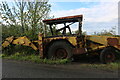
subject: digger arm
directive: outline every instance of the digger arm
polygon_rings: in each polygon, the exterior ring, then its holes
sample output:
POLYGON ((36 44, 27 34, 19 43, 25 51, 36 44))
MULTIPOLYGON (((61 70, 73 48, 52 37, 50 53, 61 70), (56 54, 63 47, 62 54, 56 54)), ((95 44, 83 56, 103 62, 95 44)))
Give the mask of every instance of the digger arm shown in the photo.
POLYGON ((6 38, 4 42, 2 43, 2 47, 4 47, 4 48, 8 46, 12 43, 13 44, 21 45, 28 46, 32 47, 34 50, 38 50, 38 48, 25 36, 16 38, 13 36, 6 38))

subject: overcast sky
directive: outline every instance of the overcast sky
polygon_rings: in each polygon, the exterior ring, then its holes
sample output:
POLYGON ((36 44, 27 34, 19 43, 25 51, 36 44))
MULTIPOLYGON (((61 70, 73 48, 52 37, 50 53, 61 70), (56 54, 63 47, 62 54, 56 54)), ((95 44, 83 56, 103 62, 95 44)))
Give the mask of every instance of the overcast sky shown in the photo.
MULTIPOLYGON (((116 31, 118 35, 118 1, 113 1, 111 0, 111 2, 106 0, 106 2, 99 0, 101 1, 93 0, 92 1, 92 3, 90 0, 88 1, 83 1, 85 0, 77 1, 79 0, 75 1, 71 0, 72 1, 63 1, 65 2, 61 1, 53 1, 49 3, 52 5, 50 16, 54 15, 55 17, 59 17, 70 16, 83 14, 84 19, 83 22, 83 30, 88 32, 86 33, 89 34, 93 34, 95 32, 100 32, 104 30, 111 30, 113 26, 114 28, 116 25, 116 31)), ((77 26, 75 25, 73 26, 72 27, 73 30, 77 30, 77 26)))
MULTIPOLYGON (((88 35, 89 34, 93 34, 95 32, 100 32, 104 30, 109 30, 113 29, 111 28, 116 26, 116 31, 118 35, 118 4, 119 0, 49 0, 49 3, 52 5, 51 10, 50 16, 58 17, 71 16, 78 15, 82 14, 84 18, 83 21, 83 31, 86 31, 88 35)), ((72 29, 73 31, 77 30, 77 26, 78 27, 76 24, 72 26, 72 29)), ((10 0, 8 1, 6 0, 7 2, 11 2, 15 0, 10 0)), ((5 1, 5 0, 0 0, 1 1, 5 1)), ((58 27, 60 27, 59 25, 58 27)))

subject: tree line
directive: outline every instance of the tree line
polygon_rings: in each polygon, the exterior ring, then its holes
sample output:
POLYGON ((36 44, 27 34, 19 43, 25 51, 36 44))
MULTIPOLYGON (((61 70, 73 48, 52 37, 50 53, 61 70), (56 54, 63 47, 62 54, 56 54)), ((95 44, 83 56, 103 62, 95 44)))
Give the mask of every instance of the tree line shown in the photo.
MULTIPOLYGON (((48 2, 48 0, 31 0, 33 1, 25 0, 14 0, 14 2, 5 2, 7 1, 0 2, 0 19, 3 19, 1 20, 0 21, 0 28, 2 29, 1 34, 2 32, 2 40, 4 40, 8 37, 13 36, 18 37, 23 36, 27 36, 30 40, 34 41, 32 40, 37 40, 38 38, 38 34, 39 32, 44 33, 44 32, 49 33, 49 29, 48 28, 42 21, 44 19, 50 18, 49 15, 51 6, 48 2)), ((12 46, 14 45, 10 45, 10 46, 4 49, 2 49, 3 51, 3 53, 11 54, 15 54, 13 53, 17 52, 29 54, 34 53, 39 53, 37 52, 33 52, 35 51, 31 48, 23 46, 18 45, 12 46)))
POLYGON ((36 40, 37 38, 37 36, 38 32, 44 33, 43 32, 45 27, 48 27, 43 24, 42 20, 48 18, 49 16, 50 9, 51 5, 49 3, 48 5, 48 0, 38 0, 40 1, 35 0, 31 2, 29 1, 25 1, 23 0, 19 1, 15 0, 14 2, 1 2, 0 5, 0 17, 2 20, 0 24, 0 25, 2 28, 2 35, 3 41, 6 37, 13 36, 19 37, 22 36, 26 36, 32 40, 36 40))

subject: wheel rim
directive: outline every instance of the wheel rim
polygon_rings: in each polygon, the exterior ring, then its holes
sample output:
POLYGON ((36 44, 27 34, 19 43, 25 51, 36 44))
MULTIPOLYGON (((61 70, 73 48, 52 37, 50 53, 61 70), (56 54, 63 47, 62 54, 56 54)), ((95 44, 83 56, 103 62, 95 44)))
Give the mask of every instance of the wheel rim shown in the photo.
POLYGON ((67 56, 67 51, 65 49, 61 48, 59 50, 58 48, 55 52, 55 57, 59 59, 65 59, 67 56))
POLYGON ((108 53, 107 55, 106 53, 105 60, 108 64, 109 63, 114 61, 115 59, 115 57, 113 53, 108 53))

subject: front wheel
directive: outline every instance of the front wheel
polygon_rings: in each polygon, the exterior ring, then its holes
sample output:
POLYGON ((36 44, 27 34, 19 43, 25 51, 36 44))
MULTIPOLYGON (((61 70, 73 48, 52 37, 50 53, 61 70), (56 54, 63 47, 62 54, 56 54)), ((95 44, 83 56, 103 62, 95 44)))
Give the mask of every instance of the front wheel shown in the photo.
POLYGON ((68 45, 70 44, 64 41, 58 41, 56 42, 55 42, 49 47, 48 52, 48 59, 71 59, 72 55, 72 49, 71 45, 68 45))
POLYGON ((114 62, 116 58, 115 55, 115 50, 111 48, 105 48, 105 50, 104 48, 100 54, 100 61, 105 64, 108 63, 114 62))

